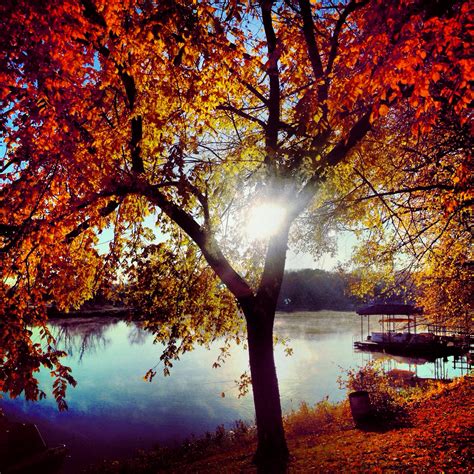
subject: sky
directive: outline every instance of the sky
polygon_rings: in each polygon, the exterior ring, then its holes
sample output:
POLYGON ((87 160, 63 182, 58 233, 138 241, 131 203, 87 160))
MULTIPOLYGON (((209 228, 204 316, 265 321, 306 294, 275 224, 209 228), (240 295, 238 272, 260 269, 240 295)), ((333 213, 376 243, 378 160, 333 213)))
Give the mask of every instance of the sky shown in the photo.
MULTIPOLYGON (((316 259, 306 252, 297 252, 290 248, 287 254, 285 270, 311 269, 319 269, 329 271, 335 271, 339 265, 347 263, 350 259, 353 248, 356 243, 356 238, 354 234, 350 232, 340 232, 336 237, 337 245, 337 249, 334 256, 328 253, 316 259)), ((106 229, 100 235, 98 247, 100 253, 108 251, 108 244, 113 238, 113 234, 112 229, 106 229)), ((145 218, 145 225, 155 230, 156 241, 160 241, 164 238, 154 224, 155 219, 152 215, 145 218)))
POLYGON ((313 268, 329 271, 334 271, 338 265, 347 263, 350 259, 353 247, 357 243, 354 234, 347 232, 342 232, 337 235, 337 250, 334 256, 327 254, 322 255, 319 259, 315 259, 307 253, 302 252, 298 253, 291 249, 288 251, 287 256, 285 270, 293 270, 310 268, 315 269, 313 268))

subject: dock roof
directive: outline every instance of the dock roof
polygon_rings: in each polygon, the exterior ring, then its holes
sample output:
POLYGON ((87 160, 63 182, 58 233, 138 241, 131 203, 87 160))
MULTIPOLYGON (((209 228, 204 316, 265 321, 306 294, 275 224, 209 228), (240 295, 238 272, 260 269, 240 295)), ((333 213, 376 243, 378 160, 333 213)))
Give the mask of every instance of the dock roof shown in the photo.
POLYGON ((358 309, 356 314, 363 315, 405 315, 422 314, 422 308, 416 307, 412 305, 402 304, 374 304, 358 309))

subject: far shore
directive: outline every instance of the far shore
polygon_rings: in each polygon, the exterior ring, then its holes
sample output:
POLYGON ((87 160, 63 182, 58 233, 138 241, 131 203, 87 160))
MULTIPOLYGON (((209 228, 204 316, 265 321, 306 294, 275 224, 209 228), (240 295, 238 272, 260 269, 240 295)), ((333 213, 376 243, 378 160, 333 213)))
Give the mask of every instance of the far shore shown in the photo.
MULTIPOLYGON (((51 319, 74 318, 109 317, 126 317, 133 316, 135 309, 131 307, 124 306, 104 305, 90 305, 77 310, 66 311, 60 311, 54 307, 48 308, 48 317, 51 319)), ((321 308, 315 309, 305 308, 277 309, 276 313, 288 314, 295 313, 307 313, 324 311, 345 312, 352 312, 356 309, 351 307, 352 308, 321 308)))

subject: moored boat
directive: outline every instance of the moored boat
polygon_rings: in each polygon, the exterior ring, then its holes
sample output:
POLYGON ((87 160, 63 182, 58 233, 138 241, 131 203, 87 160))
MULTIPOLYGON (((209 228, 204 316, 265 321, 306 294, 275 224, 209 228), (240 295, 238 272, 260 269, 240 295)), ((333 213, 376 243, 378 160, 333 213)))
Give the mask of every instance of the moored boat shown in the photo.
POLYGON ((354 347, 361 351, 384 352, 388 354, 422 356, 432 360, 441 357, 452 355, 461 355, 468 352, 471 336, 451 334, 438 334, 431 332, 417 332, 417 328, 425 325, 417 320, 418 316, 422 314, 422 310, 411 305, 393 304, 378 304, 359 309, 356 313, 361 316, 361 341, 354 341, 354 347), (370 317, 374 315, 380 316, 381 331, 370 331, 370 317), (362 318, 367 317, 367 338, 363 337, 365 324, 362 318))

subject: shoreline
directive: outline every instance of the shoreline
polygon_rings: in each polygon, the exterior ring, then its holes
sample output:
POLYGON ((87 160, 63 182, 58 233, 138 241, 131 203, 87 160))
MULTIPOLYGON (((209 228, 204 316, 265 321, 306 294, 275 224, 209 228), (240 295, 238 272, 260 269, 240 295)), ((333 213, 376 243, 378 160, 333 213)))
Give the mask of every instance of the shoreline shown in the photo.
MULTIPOLYGON (((473 377, 467 376, 443 386, 434 385, 423 395, 419 394, 405 405, 409 420, 400 425, 382 427, 378 429, 357 429, 352 420, 347 401, 332 404, 323 400, 312 407, 303 404, 300 409, 285 416, 285 426, 291 457, 287 472, 422 472, 426 471, 466 473, 472 472, 472 431, 474 427, 474 413, 472 402, 473 377)), ((177 448, 158 447, 153 450, 142 451, 133 457, 122 461, 104 461, 88 468, 85 472, 124 473, 166 472, 173 473, 199 472, 214 473, 238 472, 257 473, 257 468, 251 463, 255 446, 255 428, 242 425, 237 433, 218 427, 215 432, 187 442, 177 448)))

